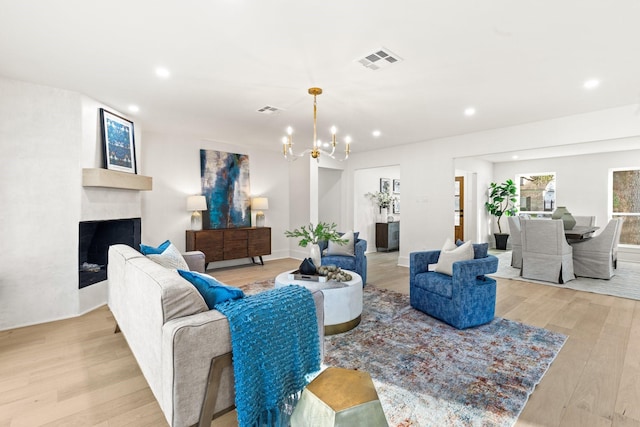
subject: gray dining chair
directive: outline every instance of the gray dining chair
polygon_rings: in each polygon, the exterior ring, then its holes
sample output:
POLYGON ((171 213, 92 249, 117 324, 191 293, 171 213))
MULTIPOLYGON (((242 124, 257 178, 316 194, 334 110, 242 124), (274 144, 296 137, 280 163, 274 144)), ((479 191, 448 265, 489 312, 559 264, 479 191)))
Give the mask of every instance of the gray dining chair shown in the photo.
POLYGON ((525 278, 560 283, 565 283, 575 278, 573 264, 573 248, 567 243, 564 233, 564 228, 562 220, 520 220, 522 243, 522 263, 521 276, 525 278))
POLYGON ((522 244, 521 237, 520 218, 516 216, 507 217, 508 221, 511 244, 512 249, 511 266, 517 268, 522 268, 522 244))
POLYGON ((591 227, 595 226, 596 218, 596 216, 577 216, 575 215, 573 216, 576 221, 575 227, 576 226, 587 226, 591 227))
POLYGON ((612 219, 600 233, 592 238, 572 243, 573 253, 574 272, 576 276, 587 277, 602 279, 610 279, 615 273, 614 250, 617 254, 617 248, 620 236, 619 231, 622 226, 621 219, 612 219))
POLYGON ((624 219, 622 218, 618 218, 619 224, 619 225, 617 229, 615 239, 614 238, 615 243, 613 253, 613 257, 614 269, 617 269, 618 253, 618 245, 620 241, 621 234, 623 226, 623 223, 624 219))

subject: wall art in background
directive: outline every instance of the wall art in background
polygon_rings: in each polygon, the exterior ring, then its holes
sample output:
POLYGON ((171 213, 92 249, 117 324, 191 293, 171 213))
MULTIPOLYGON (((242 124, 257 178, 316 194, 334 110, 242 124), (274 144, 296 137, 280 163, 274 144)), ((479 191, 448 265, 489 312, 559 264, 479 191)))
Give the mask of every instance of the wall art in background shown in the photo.
POLYGON ((385 193, 391 193, 391 180, 388 178, 380 178, 380 192, 385 193))
POLYGON ((209 150, 200 150, 201 178, 202 194, 206 197, 208 209, 203 215, 203 225, 205 229, 213 229, 247 227, 251 227, 249 160, 248 155, 209 150))
POLYGON ((393 203, 393 214, 400 214, 400 201, 399 199, 395 199, 393 203))

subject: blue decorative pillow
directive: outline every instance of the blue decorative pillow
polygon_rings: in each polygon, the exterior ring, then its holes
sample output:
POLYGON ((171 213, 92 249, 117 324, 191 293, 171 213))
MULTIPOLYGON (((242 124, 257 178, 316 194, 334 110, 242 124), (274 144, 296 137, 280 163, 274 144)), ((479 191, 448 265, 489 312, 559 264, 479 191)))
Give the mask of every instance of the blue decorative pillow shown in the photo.
POLYGON ((194 285, 204 299, 208 307, 212 310, 216 305, 229 300, 233 300, 243 298, 244 294, 241 289, 225 285, 208 275, 196 272, 183 270, 177 270, 180 275, 194 285))
POLYGON ((167 240, 161 244, 157 247, 150 246, 142 244, 140 244, 140 249, 141 253, 145 255, 156 254, 161 254, 168 248, 171 243, 169 240, 167 240))
MULTIPOLYGON (((482 243, 478 244, 472 244, 474 252, 474 259, 484 258, 487 257, 488 253, 488 243, 482 243)), ((464 242, 459 239, 455 242, 457 246, 460 246, 466 242, 464 242)))

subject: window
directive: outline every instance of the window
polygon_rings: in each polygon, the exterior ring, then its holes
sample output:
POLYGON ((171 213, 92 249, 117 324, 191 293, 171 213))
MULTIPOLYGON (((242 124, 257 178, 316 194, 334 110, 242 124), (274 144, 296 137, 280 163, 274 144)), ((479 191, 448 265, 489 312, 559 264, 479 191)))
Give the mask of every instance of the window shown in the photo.
POLYGON ((552 213, 556 206, 556 197, 555 192, 556 180, 556 176, 555 172, 544 173, 522 174, 517 175, 518 188, 520 200, 520 211, 524 213, 544 215, 546 213, 552 213))
POLYGON ((623 224, 620 239, 620 244, 640 245, 640 168, 633 168, 635 169, 611 170, 611 179, 610 216, 613 218, 623 218, 623 224))

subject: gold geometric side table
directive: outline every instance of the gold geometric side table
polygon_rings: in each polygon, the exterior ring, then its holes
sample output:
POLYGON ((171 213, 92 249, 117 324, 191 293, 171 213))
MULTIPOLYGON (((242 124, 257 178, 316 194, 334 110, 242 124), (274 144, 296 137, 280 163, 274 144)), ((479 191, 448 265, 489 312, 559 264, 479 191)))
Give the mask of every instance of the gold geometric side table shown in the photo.
POLYGON ((346 427, 350 426, 389 427, 374 385, 369 374, 362 371, 331 367, 325 370, 319 375, 304 389, 291 417, 291 427, 346 427))

